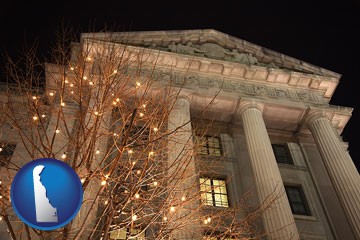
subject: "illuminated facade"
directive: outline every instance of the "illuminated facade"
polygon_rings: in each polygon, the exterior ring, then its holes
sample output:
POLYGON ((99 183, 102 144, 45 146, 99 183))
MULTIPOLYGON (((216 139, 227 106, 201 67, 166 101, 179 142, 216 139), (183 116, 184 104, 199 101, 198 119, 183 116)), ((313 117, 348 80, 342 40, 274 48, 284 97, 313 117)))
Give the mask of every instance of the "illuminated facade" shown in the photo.
MULTIPOLYGON (((176 126, 181 126, 188 119, 192 120, 192 128, 202 133, 202 126, 206 125, 206 134, 194 138, 195 143, 199 138, 204 143, 194 160, 198 169, 202 164, 217 165, 221 160, 222 170, 212 169, 212 174, 199 176, 198 182, 202 191, 201 200, 208 207, 230 208, 237 204, 245 193, 253 193, 252 201, 260 203, 275 191, 282 193, 276 203, 264 213, 262 225, 270 239, 360 239, 360 177, 347 150, 347 144, 341 140, 340 135, 351 116, 352 108, 330 105, 329 102, 340 80, 339 74, 304 62, 214 30, 190 30, 186 31, 160 31, 117 33, 83 33, 80 44, 98 44, 115 43, 132 51, 144 51, 150 56, 143 61, 156 62, 156 72, 165 81, 171 79, 173 87, 180 89, 179 106, 170 116, 169 121, 176 126)), ((11 149, 0 152, 3 159, 16 148, 9 145, 11 149)), ((122 239, 123 231, 112 234, 112 239, 122 239)), ((6 138, 3 134, 1 141, 6 142, 6 138)), ((182 239, 189 239, 185 232, 182 239)))

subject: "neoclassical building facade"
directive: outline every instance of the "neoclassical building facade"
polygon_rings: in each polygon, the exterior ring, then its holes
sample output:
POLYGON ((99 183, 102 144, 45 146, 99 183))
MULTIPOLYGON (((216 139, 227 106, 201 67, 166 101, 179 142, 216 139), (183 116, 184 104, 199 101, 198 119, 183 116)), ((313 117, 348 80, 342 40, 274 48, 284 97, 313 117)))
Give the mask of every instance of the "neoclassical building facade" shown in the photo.
MULTIPOLYGON (((219 186, 218 190, 205 194, 202 199, 204 204, 218 208, 230 208, 239 201, 244 194, 253 192, 253 202, 264 202, 270 194, 277 190, 280 194, 276 203, 263 213, 261 224, 269 239, 342 239, 351 240, 360 239, 360 179, 359 174, 347 150, 347 143, 342 141, 341 134, 351 116, 352 108, 330 105, 329 102, 340 80, 340 74, 307 63, 217 31, 208 30, 160 31, 116 33, 82 33, 80 43, 74 44, 74 48, 87 44, 105 45, 109 43, 115 43, 132 51, 145 51, 149 56, 143 61, 156 62, 156 74, 161 77, 161 81, 171 81, 173 87, 179 89, 178 107, 168 116, 173 128, 182 126, 190 120, 189 131, 200 129, 206 123, 205 143, 200 152, 193 160, 195 165, 194 172, 205 160, 210 165, 222 160, 222 170, 212 169, 219 178, 201 176, 198 181, 204 185, 219 186)), ((189 239, 185 233, 177 239, 189 239)), ((3 134, 1 141, 7 141, 3 134)))

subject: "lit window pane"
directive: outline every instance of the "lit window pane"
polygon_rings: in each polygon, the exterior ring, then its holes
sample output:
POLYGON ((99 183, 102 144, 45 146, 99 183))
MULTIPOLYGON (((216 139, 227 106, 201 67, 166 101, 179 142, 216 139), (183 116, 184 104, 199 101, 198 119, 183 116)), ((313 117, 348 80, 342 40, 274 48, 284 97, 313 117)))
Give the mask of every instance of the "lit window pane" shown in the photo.
POLYGON ((200 178, 200 190, 202 191, 201 196, 201 200, 203 204, 213 206, 227 207, 229 206, 228 201, 228 199, 226 187, 226 183, 224 180, 205 178, 200 178))

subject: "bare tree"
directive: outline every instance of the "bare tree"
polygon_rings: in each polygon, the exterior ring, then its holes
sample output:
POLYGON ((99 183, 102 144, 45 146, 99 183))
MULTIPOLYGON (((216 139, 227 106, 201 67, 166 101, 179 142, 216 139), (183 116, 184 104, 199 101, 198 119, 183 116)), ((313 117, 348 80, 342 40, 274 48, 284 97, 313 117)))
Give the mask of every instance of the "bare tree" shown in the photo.
POLYGON ((146 239, 202 239, 204 234, 206 239, 257 239, 264 235, 261 229, 260 215, 283 193, 276 192, 264 203, 251 207, 247 204, 246 197, 229 207, 212 209, 206 205, 206 194, 225 184, 208 185, 205 178, 199 181, 205 172, 209 175, 209 166, 196 158, 206 142, 201 136, 206 136, 207 127, 198 128, 188 119, 179 119, 184 92, 183 88, 173 86, 172 69, 168 67, 168 74, 159 73, 157 64, 158 58, 154 51, 111 42, 83 39, 78 43, 71 42, 71 38, 66 31, 54 46, 50 63, 45 63, 36 57, 35 47, 30 47, 18 63, 8 57, 6 71, 8 79, 2 90, 0 118, 1 130, 1 151, 12 154, 2 154, 0 167, 1 171, 0 228, 5 228, 12 239, 144 239, 146 234, 146 239), (29 227, 20 221, 13 213, 9 195, 11 181, 21 166, 33 159, 50 157, 62 160, 71 166, 80 176, 84 191, 82 208, 75 219, 65 227, 52 231, 42 231, 29 227), (200 136, 195 140, 195 133, 200 136))

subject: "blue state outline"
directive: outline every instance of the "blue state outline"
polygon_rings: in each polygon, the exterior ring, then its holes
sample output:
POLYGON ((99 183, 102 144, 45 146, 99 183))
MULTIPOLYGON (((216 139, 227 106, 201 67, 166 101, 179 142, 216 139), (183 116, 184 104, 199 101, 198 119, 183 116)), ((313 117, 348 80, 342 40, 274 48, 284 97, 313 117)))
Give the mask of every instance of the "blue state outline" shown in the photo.
POLYGON ((59 160, 52 158, 41 158, 32 161, 26 164, 18 171, 13 180, 11 184, 10 193, 10 195, 12 206, 17 216, 27 225, 36 229, 43 230, 54 230, 62 227, 66 225, 72 221, 79 211, 82 205, 83 197, 83 190, 81 182, 79 177, 75 170, 73 169, 67 164, 59 160), (33 163, 36 161, 44 161, 46 162, 51 161, 55 163, 57 164, 55 165, 62 165, 76 175, 78 180, 77 182, 78 187, 80 191, 78 204, 76 209, 74 212, 68 219, 61 223, 53 226, 49 226, 47 227, 43 226, 39 226, 30 222, 24 218, 20 212, 18 210, 15 204, 14 197, 14 185, 19 177, 19 172, 24 171, 25 171, 31 166, 35 164, 40 164, 38 163, 33 163))

